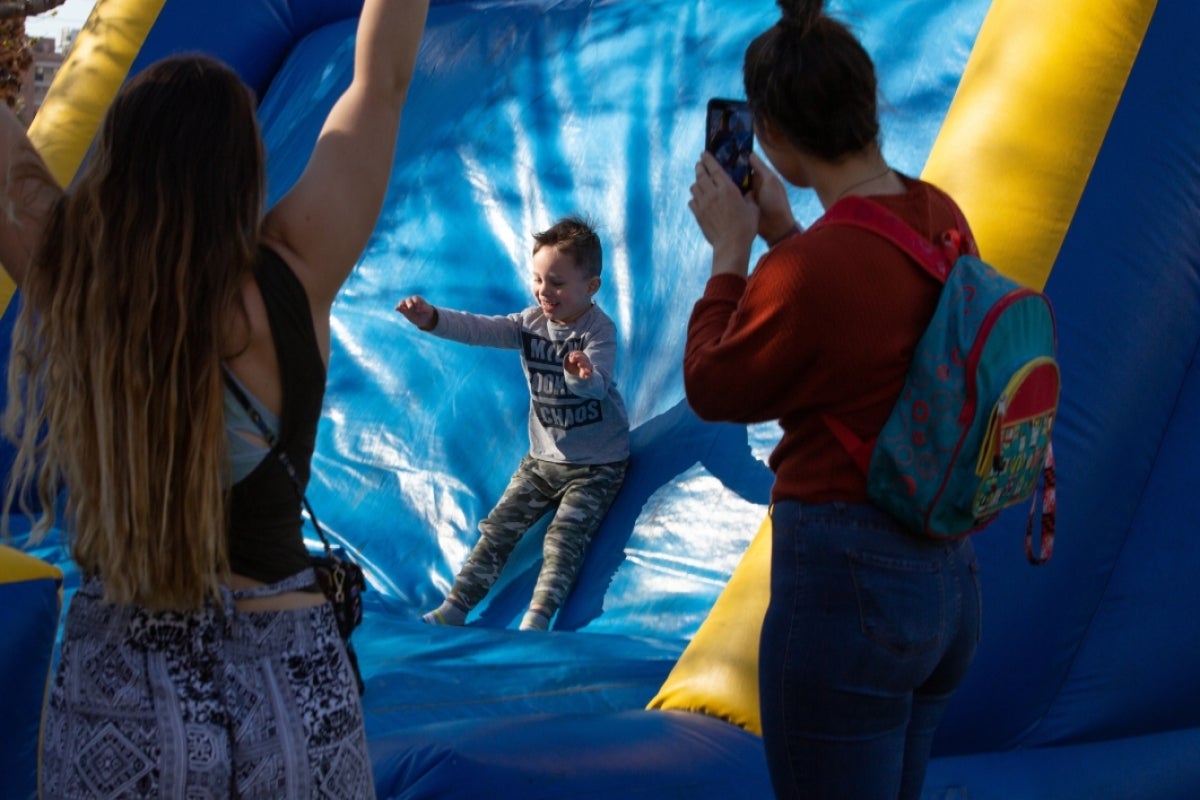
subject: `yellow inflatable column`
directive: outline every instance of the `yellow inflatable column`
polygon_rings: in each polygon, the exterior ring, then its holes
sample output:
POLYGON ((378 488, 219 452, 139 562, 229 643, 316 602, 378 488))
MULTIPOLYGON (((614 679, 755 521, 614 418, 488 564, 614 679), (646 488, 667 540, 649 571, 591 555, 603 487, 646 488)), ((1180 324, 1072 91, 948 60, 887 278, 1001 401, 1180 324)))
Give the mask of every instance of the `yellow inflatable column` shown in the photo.
MULTIPOLYGON (((128 75, 131 66, 166 0, 98 0, 63 65, 56 75, 45 100, 29 128, 29 136, 60 185, 67 186, 74 177, 99 127, 101 119, 128 75)), ((0 312, 7 307, 16 287, 6 273, 0 271, 0 312)))
POLYGON ((648 707, 695 711, 718 717, 761 736, 757 674, 758 640, 769 597, 771 544, 771 522, 767 517, 699 630, 648 707))
MULTIPOLYGON (((1070 224, 1156 5, 1152 0, 995 0, 990 8, 922 177, 948 190, 961 203, 985 257, 1012 278, 1039 289, 1044 286, 1070 224)), ((719 717, 761 735, 757 677, 757 644, 769 593, 770 525, 767 519, 708 616, 648 708, 695 711, 719 717)))
POLYGON ((1156 7, 1154 0, 994 0, 991 6, 922 177, 947 190, 959 202, 975 233, 982 255, 1000 271, 1027 286, 1043 289, 1063 242, 1156 7))

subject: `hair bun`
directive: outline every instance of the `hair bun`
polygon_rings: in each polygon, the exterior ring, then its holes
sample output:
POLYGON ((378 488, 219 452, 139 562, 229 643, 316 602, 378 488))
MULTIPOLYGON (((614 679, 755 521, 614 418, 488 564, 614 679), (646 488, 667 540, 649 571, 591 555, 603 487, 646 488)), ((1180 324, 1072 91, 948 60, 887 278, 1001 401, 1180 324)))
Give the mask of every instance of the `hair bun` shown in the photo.
POLYGON ((776 0, 781 10, 781 18, 779 24, 781 28, 805 36, 815 25, 823 13, 824 0, 776 0))

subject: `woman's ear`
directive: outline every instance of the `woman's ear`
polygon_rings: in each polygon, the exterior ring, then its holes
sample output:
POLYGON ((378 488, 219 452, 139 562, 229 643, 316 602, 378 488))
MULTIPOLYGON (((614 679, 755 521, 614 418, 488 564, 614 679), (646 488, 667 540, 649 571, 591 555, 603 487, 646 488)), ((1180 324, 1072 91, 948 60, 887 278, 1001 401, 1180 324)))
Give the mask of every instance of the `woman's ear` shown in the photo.
POLYGON ((754 131, 759 140, 770 146, 774 146, 778 137, 778 128, 770 117, 763 112, 755 120, 754 131))

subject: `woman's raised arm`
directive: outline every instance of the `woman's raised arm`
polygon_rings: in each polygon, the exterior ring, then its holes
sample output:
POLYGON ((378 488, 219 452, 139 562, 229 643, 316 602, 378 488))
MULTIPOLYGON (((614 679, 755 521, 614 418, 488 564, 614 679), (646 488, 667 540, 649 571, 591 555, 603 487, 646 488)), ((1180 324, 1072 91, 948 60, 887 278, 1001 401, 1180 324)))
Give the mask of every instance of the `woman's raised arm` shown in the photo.
POLYGON ((23 126, 11 110, 0 104, 0 263, 18 286, 23 283, 31 260, 41 240, 49 211, 62 192, 45 163, 29 139, 23 126))
POLYGON ((402 108, 412 79, 429 5, 428 0, 365 0, 358 25, 352 82, 330 111, 303 174, 289 192, 267 213, 263 234, 288 259, 306 287, 316 313, 327 309, 361 254, 376 223, 389 182, 402 108))

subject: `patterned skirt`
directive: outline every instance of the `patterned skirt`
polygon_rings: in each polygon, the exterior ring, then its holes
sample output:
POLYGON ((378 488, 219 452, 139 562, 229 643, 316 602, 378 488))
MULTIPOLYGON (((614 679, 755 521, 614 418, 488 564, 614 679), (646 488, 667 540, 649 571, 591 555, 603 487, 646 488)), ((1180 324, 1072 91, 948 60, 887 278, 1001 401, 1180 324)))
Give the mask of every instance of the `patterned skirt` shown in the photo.
POLYGON ((271 798, 371 798, 375 797, 360 701, 353 674, 329 604, 295 610, 240 612, 234 606, 234 599, 280 593, 313 582, 310 570, 269 587, 227 595, 224 609, 213 604, 197 612, 156 612, 104 603, 99 581, 86 581, 71 598, 62 639, 61 655, 43 722, 39 778, 42 798, 271 798))

